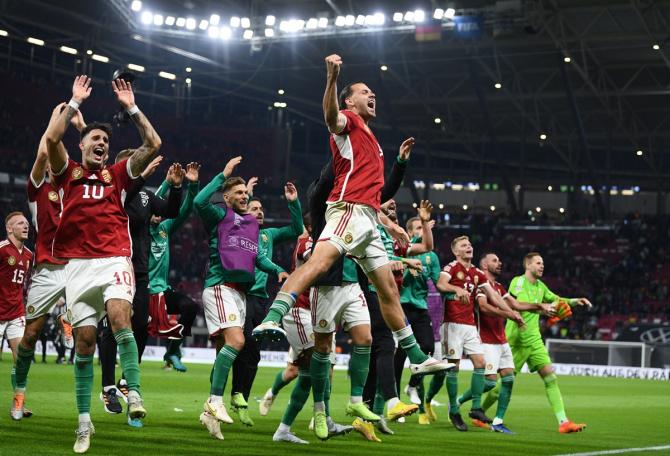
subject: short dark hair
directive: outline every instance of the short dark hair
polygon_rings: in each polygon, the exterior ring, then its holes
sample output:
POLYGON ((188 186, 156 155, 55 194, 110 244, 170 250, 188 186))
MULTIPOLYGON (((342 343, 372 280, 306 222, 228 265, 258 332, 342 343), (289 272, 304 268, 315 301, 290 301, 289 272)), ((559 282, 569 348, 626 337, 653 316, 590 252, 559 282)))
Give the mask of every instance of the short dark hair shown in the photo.
POLYGON ((98 129, 103 131, 107 134, 108 138, 111 138, 112 131, 112 127, 110 123, 95 122, 91 122, 86 125, 82 130, 80 134, 80 140, 82 140, 93 130, 98 129))
POLYGON ((528 252, 524 257, 524 267, 527 267, 530 262, 531 262, 533 258, 537 256, 541 256, 542 255, 538 252, 528 252))
POLYGON ((124 159, 126 159, 130 157, 135 153, 135 149, 124 149, 119 152, 118 153, 115 158, 115 163, 117 163, 124 159))
POLYGON ((479 262, 480 267, 481 265, 481 264, 488 255, 494 255, 496 254, 492 251, 485 251, 484 253, 480 255, 479 262))
POLYGON ((239 185, 246 185, 246 181, 241 177, 230 177, 228 178, 227 178, 222 186, 222 192, 224 193, 231 189, 233 187, 239 185))
POLYGON ((353 93, 353 85, 362 83, 360 82, 355 82, 345 86, 340 92, 338 100, 340 109, 346 109, 346 104, 345 100, 350 97, 353 93))

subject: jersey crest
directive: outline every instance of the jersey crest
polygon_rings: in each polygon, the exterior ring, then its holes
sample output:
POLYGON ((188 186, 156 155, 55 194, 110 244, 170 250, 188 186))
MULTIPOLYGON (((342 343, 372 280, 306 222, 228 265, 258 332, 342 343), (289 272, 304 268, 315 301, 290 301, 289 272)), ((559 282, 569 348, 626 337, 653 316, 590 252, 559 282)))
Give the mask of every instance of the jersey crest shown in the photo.
POLYGON ((81 178, 83 175, 83 170, 81 167, 77 167, 72 170, 72 178, 73 180, 77 180, 81 178))
MULTIPOLYGON (((103 169, 101 173, 101 177, 103 181, 107 184, 111 183, 112 177, 110 173, 109 170, 105 169, 103 169)), ((144 204, 145 206, 147 205, 145 204, 144 204)))
POLYGON ((146 192, 142 191, 140 193, 141 203, 143 207, 146 207, 148 205, 149 201, 149 196, 146 192))
POLYGON ((16 263, 16 258, 13 256, 9 256, 7 261, 10 266, 14 266, 16 263))
POLYGON ((49 191, 48 195, 48 199, 53 202, 57 202, 59 200, 59 196, 57 192, 53 191, 49 191))

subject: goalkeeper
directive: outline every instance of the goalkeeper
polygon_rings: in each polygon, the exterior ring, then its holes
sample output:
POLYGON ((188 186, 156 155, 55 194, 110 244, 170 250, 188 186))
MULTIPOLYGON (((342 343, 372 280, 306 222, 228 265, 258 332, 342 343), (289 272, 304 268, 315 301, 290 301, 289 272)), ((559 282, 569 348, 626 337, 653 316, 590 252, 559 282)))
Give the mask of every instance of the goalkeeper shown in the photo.
MULTIPOLYGON (((541 336, 539 324, 540 313, 529 311, 520 311, 525 323, 525 328, 521 329, 515 322, 507 320, 506 333, 512 352, 516 372, 519 373, 524 364, 528 364, 530 372, 538 372, 544 383, 546 395, 559 424, 559 433, 581 432, 586 428, 586 424, 576 424, 567 418, 562 397, 553 368, 552 363, 541 336)), ((554 303, 555 311, 555 316, 550 319, 550 323, 555 323, 556 319, 565 319, 572 315, 571 307, 578 306, 593 307, 587 298, 561 298, 550 290, 540 279, 543 275, 544 265, 541 255, 536 252, 530 252, 524 258, 525 273, 513 279, 509 287, 509 293, 520 303, 541 306, 546 303, 554 303)), ((484 409, 491 406, 497 398, 496 389, 490 392, 484 403, 484 409)))

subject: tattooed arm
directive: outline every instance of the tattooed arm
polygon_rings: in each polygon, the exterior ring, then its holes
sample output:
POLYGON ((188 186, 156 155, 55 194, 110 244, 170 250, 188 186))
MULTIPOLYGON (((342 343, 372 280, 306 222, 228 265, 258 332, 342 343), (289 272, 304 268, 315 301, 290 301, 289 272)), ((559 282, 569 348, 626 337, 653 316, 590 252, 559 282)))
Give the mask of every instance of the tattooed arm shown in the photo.
POLYGON ((131 177, 135 178, 140 175, 147 165, 151 162, 161 146, 161 140, 157 133, 145 115, 137 108, 131 83, 121 79, 112 81, 113 89, 121 106, 129 113, 132 120, 139 132, 143 142, 141 146, 137 148, 133 154, 129 159, 129 169, 131 177))

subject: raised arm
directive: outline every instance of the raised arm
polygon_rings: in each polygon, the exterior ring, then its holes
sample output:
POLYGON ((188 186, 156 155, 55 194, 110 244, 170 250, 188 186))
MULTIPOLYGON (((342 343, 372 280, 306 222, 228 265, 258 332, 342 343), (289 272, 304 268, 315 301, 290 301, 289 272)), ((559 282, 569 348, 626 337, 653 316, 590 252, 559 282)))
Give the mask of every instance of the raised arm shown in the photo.
POLYGON ((72 98, 57 117, 53 118, 49 124, 45 133, 45 138, 49 162, 52 172, 57 175, 61 174, 67 166, 68 156, 67 150, 62 146, 61 142, 73 117, 75 117, 80 106, 91 94, 91 79, 84 75, 75 77, 72 89, 72 98))
POLYGON ((147 192, 149 196, 150 205, 152 214, 161 216, 165 218, 173 219, 179 215, 182 191, 182 184, 185 173, 179 163, 174 163, 168 170, 166 179, 170 185, 169 193, 167 199, 162 199, 151 192, 147 192))
POLYGON ((226 165, 223 172, 215 176, 212 181, 199 192, 194 199, 194 206, 196 211, 208 226, 213 226, 226 216, 226 208, 215 205, 210 202, 211 198, 216 192, 220 190, 224 182, 232 173, 237 165, 242 161, 242 157, 238 156, 230 160, 226 165))
MULTIPOLYGON (((39 187, 44 179, 47 165, 49 161, 48 151, 46 139, 46 130, 40 140, 38 147, 37 155, 30 173, 30 177, 32 182, 35 187, 39 187)), ((61 112, 65 107, 67 103, 60 103, 53 110, 49 121, 49 125, 54 122, 59 117, 61 112)), ((57 146, 67 156, 63 143, 59 142, 57 146)), ((73 117, 73 121, 77 118, 73 117)))
POLYGON ((432 231, 431 215, 433 206, 428 200, 422 200, 417 210, 419 218, 421 219, 422 227, 422 242, 409 245, 408 255, 415 255, 432 251, 434 248, 434 243, 432 231))
POLYGON ((289 213, 290 211, 291 224, 289 225, 278 228, 271 228, 268 230, 271 234, 275 243, 281 243, 295 240, 302 234, 304 229, 303 222, 302 210, 300 202, 298 198, 298 193, 296 188, 293 183, 289 182, 285 186, 285 197, 288 203, 289 213))
POLYGON ((135 103, 135 99, 131 84, 122 79, 112 80, 112 86, 117 99, 122 107, 126 110, 139 132, 143 142, 141 146, 137 148, 129 160, 129 168, 132 179, 138 177, 142 172, 153 159, 161 146, 161 140, 156 131, 147 118, 139 109, 135 103))
POLYGON ((337 89, 337 80, 342 62, 341 56, 334 54, 326 57, 327 75, 327 80, 323 100, 323 108, 325 121, 328 128, 331 133, 338 134, 342 132, 346 125, 347 121, 346 117, 339 112, 339 107, 337 89))
POLYGON ((188 218, 192 212, 194 199, 199 190, 199 172, 200 166, 198 163, 192 162, 187 165, 186 170, 185 178, 188 182, 186 195, 180 207, 178 216, 173 219, 164 221, 167 224, 166 231, 170 234, 174 233, 188 218))

